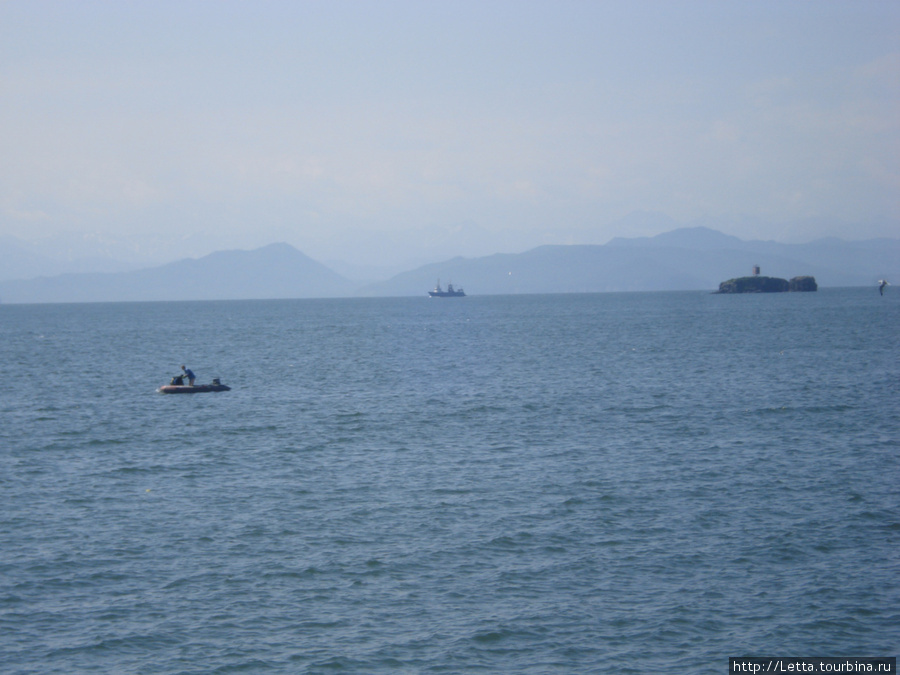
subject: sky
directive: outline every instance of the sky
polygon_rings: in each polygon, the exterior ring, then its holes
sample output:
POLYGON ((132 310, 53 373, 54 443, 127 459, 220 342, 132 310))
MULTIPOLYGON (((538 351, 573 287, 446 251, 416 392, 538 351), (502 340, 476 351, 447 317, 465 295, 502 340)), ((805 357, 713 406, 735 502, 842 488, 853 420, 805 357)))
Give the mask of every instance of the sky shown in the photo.
POLYGON ((707 224, 741 238, 800 242, 831 235, 851 239, 900 236, 900 3, 893 0, 614 1, 600 0, 246 1, 0 0, 0 233, 43 245, 167 260, 285 241, 318 260, 367 265, 397 265, 445 257, 523 251, 540 244, 605 243, 615 237, 650 236, 683 225, 707 224))

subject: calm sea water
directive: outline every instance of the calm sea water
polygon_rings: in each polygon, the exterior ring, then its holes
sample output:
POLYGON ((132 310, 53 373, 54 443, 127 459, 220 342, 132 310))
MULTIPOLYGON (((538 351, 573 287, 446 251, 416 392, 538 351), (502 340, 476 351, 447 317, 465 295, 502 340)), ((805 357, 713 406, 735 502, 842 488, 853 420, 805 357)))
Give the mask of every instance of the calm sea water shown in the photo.
POLYGON ((894 656, 900 639, 900 292, 826 288, 815 294, 733 296, 687 293, 196 303, 0 306, 0 671, 12 673, 725 673, 730 655, 894 656), (233 391, 190 396, 157 394, 184 362, 205 382, 219 376, 233 391))

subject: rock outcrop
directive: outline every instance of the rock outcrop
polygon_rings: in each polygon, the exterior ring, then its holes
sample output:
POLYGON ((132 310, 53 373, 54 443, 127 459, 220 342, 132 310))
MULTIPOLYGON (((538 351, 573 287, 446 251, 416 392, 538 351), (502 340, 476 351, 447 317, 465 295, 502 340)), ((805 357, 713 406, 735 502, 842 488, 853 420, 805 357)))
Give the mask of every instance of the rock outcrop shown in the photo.
POLYGON ((818 287, 813 276, 801 276, 792 278, 790 282, 785 279, 761 276, 752 276, 733 279, 720 283, 717 293, 770 293, 794 291, 803 292, 816 291, 818 287))
POLYGON ((720 283, 718 293, 762 293, 785 292, 789 290, 789 285, 788 281, 784 279, 762 276, 753 276, 733 279, 720 283))
POLYGON ((798 292, 812 292, 817 291, 817 284, 813 276, 800 276, 792 278, 789 282, 789 291, 798 292))

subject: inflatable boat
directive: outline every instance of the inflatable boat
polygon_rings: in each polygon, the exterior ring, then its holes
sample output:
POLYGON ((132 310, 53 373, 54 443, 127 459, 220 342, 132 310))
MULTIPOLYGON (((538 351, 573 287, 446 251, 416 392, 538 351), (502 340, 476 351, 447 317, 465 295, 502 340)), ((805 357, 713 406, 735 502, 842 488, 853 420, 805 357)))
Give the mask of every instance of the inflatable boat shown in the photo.
POLYGON ((179 377, 174 377, 169 385, 164 385, 158 388, 158 393, 175 394, 188 394, 213 392, 230 391, 230 387, 221 383, 218 378, 214 379, 211 384, 203 384, 187 385, 183 384, 183 378, 179 377))

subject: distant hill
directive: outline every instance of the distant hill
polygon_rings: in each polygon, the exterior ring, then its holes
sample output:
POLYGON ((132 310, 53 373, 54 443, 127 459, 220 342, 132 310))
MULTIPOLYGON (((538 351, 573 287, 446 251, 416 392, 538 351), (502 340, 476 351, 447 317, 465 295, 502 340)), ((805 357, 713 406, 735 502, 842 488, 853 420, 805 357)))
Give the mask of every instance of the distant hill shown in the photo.
POLYGON ((475 258, 458 258, 417 268, 363 288, 287 244, 275 244, 251 251, 225 251, 143 270, 117 273, 70 274, 26 280, 0 282, 0 301, 17 303, 351 297, 355 296, 425 296, 438 279, 463 287, 469 295, 687 290, 716 290, 721 281, 750 274, 754 265, 760 265, 764 275, 790 279, 796 276, 814 276, 820 287, 874 285, 879 278, 900 279, 900 239, 883 239, 855 242, 825 239, 802 245, 743 240, 703 227, 677 229, 654 237, 613 240, 605 245, 546 245, 518 254, 499 254, 475 258))
POLYGON ((197 259, 186 259, 157 267, 128 272, 67 274, 57 276, 0 283, 0 301, 19 303, 247 299, 335 297, 352 295, 356 285, 287 244, 279 243, 251 251, 222 251, 197 259))
POLYGON ((0 236, 0 281, 19 279, 26 279, 68 273, 81 273, 99 269, 112 272, 118 272, 137 269, 138 265, 102 256, 85 256, 69 258, 51 257, 40 253, 30 246, 15 237, 7 236, 0 236))
POLYGON ((719 250, 735 248, 740 248, 745 242, 736 237, 705 227, 690 227, 688 228, 679 228, 651 237, 625 238, 615 238, 609 242, 608 246, 619 247, 625 246, 638 248, 651 247, 669 247, 699 250, 719 250))
POLYGON ((362 293, 370 296, 423 295, 439 279, 461 286, 471 295, 490 294, 690 290, 716 290, 721 281, 750 274, 754 265, 760 265, 764 274, 787 278, 804 275, 814 276, 820 286, 830 287, 871 285, 879 278, 900 278, 900 239, 884 239, 855 242, 831 239, 795 245, 743 240, 703 227, 677 229, 654 237, 614 240, 604 245, 542 246, 520 254, 491 256, 471 259, 457 258, 404 273, 384 282, 368 285, 362 293))

